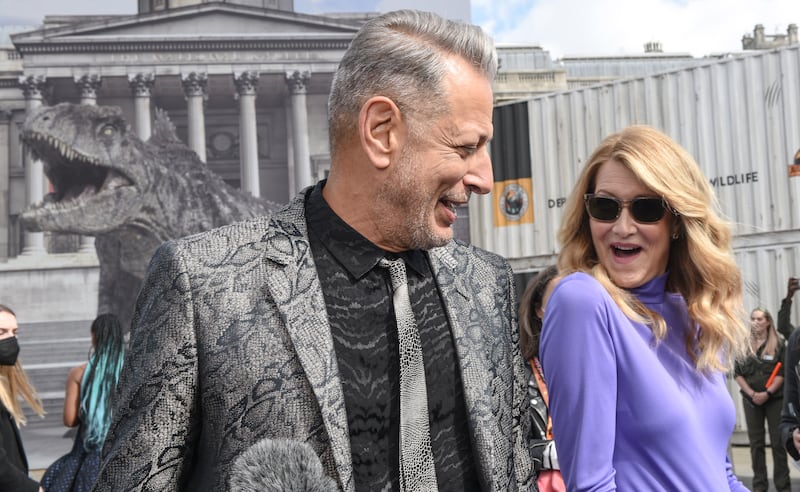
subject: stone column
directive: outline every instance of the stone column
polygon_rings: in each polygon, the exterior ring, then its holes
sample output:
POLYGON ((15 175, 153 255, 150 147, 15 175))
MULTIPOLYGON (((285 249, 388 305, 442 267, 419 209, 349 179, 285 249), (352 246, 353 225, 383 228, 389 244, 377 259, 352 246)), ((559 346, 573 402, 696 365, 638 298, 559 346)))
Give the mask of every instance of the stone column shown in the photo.
POLYGON ((234 73, 234 77, 239 105, 240 117, 239 121, 241 189, 256 197, 260 197, 260 183, 257 140, 257 128, 255 104, 256 90, 259 74, 255 72, 246 71, 239 73, 234 73))
POLYGON ((10 212, 9 207, 9 167, 11 124, 13 112, 8 110, 0 110, 0 262, 4 262, 8 259, 10 242, 9 219, 10 212))
POLYGON ((155 77, 153 73, 128 74, 129 85, 134 96, 135 127, 135 131, 140 140, 147 141, 151 135, 151 124, 150 99, 155 81, 155 77))
POLYGON ((80 97, 80 103, 87 105, 96 105, 97 94, 102 85, 102 79, 100 75, 96 74, 87 74, 83 75, 74 75, 74 82, 79 93, 80 97))
POLYGON ((290 102, 287 100, 285 103, 286 126, 287 144, 287 166, 289 198, 291 200, 297 193, 298 189, 296 185, 294 154, 294 146, 292 109, 290 102))
MULTIPOLYGON (((44 196, 45 180, 42 162, 34 158, 26 149, 23 153, 23 168, 25 169, 26 203, 30 205, 41 202, 44 196)), ((26 115, 42 105, 44 97, 43 93, 46 86, 46 77, 39 75, 19 76, 19 83, 22 89, 25 100, 26 115)), ((25 231, 23 235, 23 246, 20 256, 33 256, 46 254, 44 243, 44 232, 31 232, 25 231)))
MULTIPOLYGON (((97 105, 97 93, 100 89, 102 84, 102 78, 97 74, 86 74, 79 76, 74 76, 74 81, 80 94, 80 103, 86 105, 97 105)), ((92 236, 85 235, 81 237, 78 253, 96 254, 95 243, 95 238, 92 236)))
POLYGON ((306 101, 307 87, 310 80, 310 73, 306 71, 295 71, 286 73, 286 81, 289 88, 292 112, 292 133, 294 156, 293 154, 296 190, 292 190, 293 194, 306 187, 314 184, 315 180, 312 174, 310 158, 307 106, 306 101))
POLYGON ((207 73, 192 72, 187 74, 181 74, 181 79, 187 103, 188 135, 188 144, 191 149, 195 151, 199 158, 206 163, 206 142, 203 104, 206 97, 207 73))

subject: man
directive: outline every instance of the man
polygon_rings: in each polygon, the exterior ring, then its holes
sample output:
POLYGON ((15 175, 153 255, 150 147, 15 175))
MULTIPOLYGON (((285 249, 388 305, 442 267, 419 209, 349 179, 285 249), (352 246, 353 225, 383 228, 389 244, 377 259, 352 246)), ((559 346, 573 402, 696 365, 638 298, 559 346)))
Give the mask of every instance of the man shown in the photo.
POLYGON ((523 367, 518 348, 512 273, 505 260, 451 239, 457 206, 467 203, 472 192, 488 193, 492 185, 492 169, 486 146, 492 135, 492 83, 497 63, 492 41, 476 27, 448 21, 427 13, 400 10, 368 21, 353 40, 336 73, 329 102, 331 165, 329 179, 301 192, 291 204, 275 214, 166 244, 154 256, 134 316, 131 347, 120 382, 120 395, 106 443, 104 461, 96 490, 225 490, 230 483, 232 465, 242 453, 267 439, 287 438, 312 446, 325 472, 343 490, 436 490, 515 490, 529 487, 530 461, 520 416, 527 411, 523 367), (411 303, 424 362, 425 388, 414 398, 402 398, 400 389, 412 379, 398 353, 408 350, 395 295, 384 258, 405 260, 411 303), (428 408, 420 441, 408 446, 406 419, 426 396, 428 408))

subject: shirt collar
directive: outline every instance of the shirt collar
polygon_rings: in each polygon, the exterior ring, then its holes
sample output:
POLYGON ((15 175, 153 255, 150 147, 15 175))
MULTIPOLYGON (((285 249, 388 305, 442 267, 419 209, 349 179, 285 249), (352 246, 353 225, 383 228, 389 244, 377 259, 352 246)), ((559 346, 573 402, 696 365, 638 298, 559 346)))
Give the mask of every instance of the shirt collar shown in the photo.
POLYGON ((326 181, 322 180, 315 186, 308 197, 306 204, 306 217, 309 233, 315 236, 319 241, 348 271, 355 279, 360 279, 376 266, 379 260, 385 257, 394 258, 401 257, 416 273, 423 275, 427 270, 425 253, 418 249, 395 253, 386 252, 371 242, 350 226, 335 213, 326 202, 322 194, 326 181))

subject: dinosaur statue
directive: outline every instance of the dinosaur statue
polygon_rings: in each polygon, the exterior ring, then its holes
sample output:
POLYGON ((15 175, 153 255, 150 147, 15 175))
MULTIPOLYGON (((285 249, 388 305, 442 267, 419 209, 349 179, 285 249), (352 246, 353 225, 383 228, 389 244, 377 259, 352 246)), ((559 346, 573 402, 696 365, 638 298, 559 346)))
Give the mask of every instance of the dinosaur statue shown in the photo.
POLYGON ((50 231, 94 236, 100 269, 99 280, 98 313, 114 312, 128 327, 150 258, 162 242, 270 212, 278 208, 277 204, 254 197, 228 185, 177 138, 175 128, 163 111, 157 111, 151 138, 145 143, 133 133, 118 107, 82 105, 63 103, 50 107, 41 107, 26 118, 22 134, 24 144, 42 164, 53 189, 40 204, 33 205, 21 215, 22 225, 31 232, 50 231))

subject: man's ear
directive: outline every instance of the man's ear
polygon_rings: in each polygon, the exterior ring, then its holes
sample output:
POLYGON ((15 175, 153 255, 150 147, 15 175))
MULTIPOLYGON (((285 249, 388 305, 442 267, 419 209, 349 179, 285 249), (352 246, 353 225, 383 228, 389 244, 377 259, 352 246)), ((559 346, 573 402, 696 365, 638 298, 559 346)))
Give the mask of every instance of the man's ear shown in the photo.
POLYGON ((367 100, 362 106, 359 116, 359 135, 362 148, 375 167, 383 169, 389 166, 400 145, 400 141, 405 130, 405 124, 401 117, 399 107, 390 99, 383 96, 376 96, 367 100))

